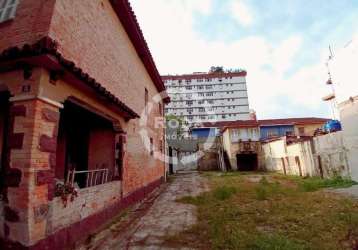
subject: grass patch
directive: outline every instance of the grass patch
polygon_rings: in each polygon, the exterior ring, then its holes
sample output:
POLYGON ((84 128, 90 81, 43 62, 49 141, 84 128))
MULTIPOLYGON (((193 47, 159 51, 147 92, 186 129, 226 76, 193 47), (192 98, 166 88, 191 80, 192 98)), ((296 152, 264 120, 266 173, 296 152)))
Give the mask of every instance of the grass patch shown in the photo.
POLYGON ((307 178, 306 179, 302 179, 302 181, 299 181, 299 187, 302 191, 307 192, 317 191, 318 190, 324 188, 347 188, 352 186, 358 184, 358 183, 349 179, 340 177, 341 176, 338 176, 331 179, 323 179, 315 177, 307 178))
POLYGON ((235 187, 221 186, 223 187, 218 187, 214 190, 213 194, 216 199, 221 200, 226 200, 230 198, 235 194, 237 193, 237 189, 235 187))
POLYGON ((297 242, 280 235, 262 235, 257 237, 255 241, 249 248, 253 250, 303 250, 308 249, 304 242, 297 242))
POLYGON ((176 241, 179 246, 196 247, 200 249, 285 249, 293 250, 300 249, 354 249, 358 241, 358 201, 320 190, 327 187, 344 187, 354 184, 347 180, 337 178, 330 180, 322 180, 318 178, 309 178, 305 179, 274 175, 264 175, 258 180, 256 175, 229 173, 206 173, 212 190, 197 197, 184 197, 178 201, 191 204, 198 207, 198 223, 190 229, 168 239, 173 245, 176 241))

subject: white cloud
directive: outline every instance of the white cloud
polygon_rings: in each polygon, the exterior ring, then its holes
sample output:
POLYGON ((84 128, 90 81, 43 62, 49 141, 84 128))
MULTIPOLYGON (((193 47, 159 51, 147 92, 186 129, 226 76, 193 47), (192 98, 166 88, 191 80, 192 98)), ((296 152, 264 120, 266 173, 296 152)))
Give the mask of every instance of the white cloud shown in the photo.
POLYGON ((211 8, 211 0, 202 5, 197 4, 197 0, 180 1, 176 0, 132 0, 133 6, 156 63, 161 74, 177 74, 206 71, 213 65, 221 65, 227 68, 245 68, 248 73, 247 77, 250 105, 257 110, 259 118, 276 116, 280 116, 280 111, 285 110, 284 114, 294 114, 298 111, 290 108, 290 103, 285 106, 278 102, 278 98, 286 97, 293 105, 313 111, 310 115, 320 115, 325 116, 329 111, 329 105, 325 114, 319 114, 318 108, 322 103, 321 99, 325 94, 327 89, 324 83, 326 79, 326 70, 324 66, 324 58, 316 65, 312 65, 302 68, 287 78, 285 74, 292 66, 298 54, 302 52, 302 37, 298 34, 291 36, 277 44, 270 44, 264 37, 256 36, 245 37, 239 40, 229 42, 215 41, 206 41, 193 30, 193 18, 195 12, 204 10, 210 12, 211 8))
POLYGON ((253 16, 252 12, 248 6, 249 5, 245 4, 242 0, 234 0, 231 5, 231 12, 233 17, 243 26, 250 26, 253 22, 253 16))

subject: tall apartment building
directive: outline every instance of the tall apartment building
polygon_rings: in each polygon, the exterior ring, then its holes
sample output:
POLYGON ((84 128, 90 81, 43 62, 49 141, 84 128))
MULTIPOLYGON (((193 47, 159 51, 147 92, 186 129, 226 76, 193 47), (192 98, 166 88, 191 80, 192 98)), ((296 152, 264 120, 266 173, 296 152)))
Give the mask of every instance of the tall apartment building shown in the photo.
POLYGON ((232 73, 196 73, 184 75, 174 75, 162 76, 165 85, 168 93, 171 99, 170 103, 165 106, 165 114, 172 114, 179 117, 183 117, 187 122, 189 126, 205 122, 229 121, 242 120, 248 120, 250 119, 248 98, 246 80, 245 78, 247 73, 244 71, 232 73))

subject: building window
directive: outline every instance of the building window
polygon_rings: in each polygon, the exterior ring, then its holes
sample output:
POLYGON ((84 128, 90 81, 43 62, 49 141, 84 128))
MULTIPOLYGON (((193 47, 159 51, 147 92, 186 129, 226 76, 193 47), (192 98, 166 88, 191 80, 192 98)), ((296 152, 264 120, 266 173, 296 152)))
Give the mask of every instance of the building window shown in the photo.
POLYGON ((304 135, 305 133, 305 128, 303 127, 299 127, 298 129, 299 135, 304 135))
POLYGON ((191 90, 192 88, 192 86, 186 86, 187 91, 188 90, 191 90))
POLYGON ((203 86, 198 86, 198 89, 203 89, 203 86))
POLYGON ((206 92, 206 96, 213 96, 213 93, 212 92, 208 92, 207 94, 206 92))
POLYGON ((212 89, 212 85, 206 85, 206 89, 212 89))
POLYGON ((0 23, 3 22, 10 20, 14 18, 15 18, 16 11, 19 1, 20 0, 0 0, 0 23))
POLYGON ((200 100, 199 99, 198 104, 204 104, 204 100, 200 100))
POLYGON ((201 108, 203 107, 199 108, 199 112, 205 112, 205 108, 201 108))
POLYGON ((160 152, 163 153, 163 142, 164 141, 160 140, 160 146, 159 144, 160 148, 160 152))
POLYGON ((148 106, 149 96, 148 91, 145 87, 145 113, 148 114, 148 106))
POLYGON ((153 156, 154 154, 154 147, 153 138, 150 138, 150 155, 153 156))
POLYGON ((213 104, 215 102, 212 100, 208 100, 208 101, 209 104, 213 104))
POLYGON ((188 105, 192 105, 193 103, 193 101, 186 101, 187 106, 188 105))

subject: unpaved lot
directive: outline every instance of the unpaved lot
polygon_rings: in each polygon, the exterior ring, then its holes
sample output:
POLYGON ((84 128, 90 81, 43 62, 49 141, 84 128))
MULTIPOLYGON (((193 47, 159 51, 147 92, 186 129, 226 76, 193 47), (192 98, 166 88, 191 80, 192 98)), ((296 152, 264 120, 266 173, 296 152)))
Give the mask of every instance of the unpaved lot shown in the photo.
MULTIPOLYGON (((189 204, 178 203, 176 200, 186 196, 196 196, 208 190, 207 180, 196 172, 189 172, 176 175, 172 182, 163 187, 159 190, 156 190, 148 199, 138 206, 134 208, 124 217, 115 222, 110 226, 91 238, 86 244, 77 249, 99 249, 103 250, 122 249, 174 249, 166 240, 169 237, 175 235, 197 223, 197 215, 196 206, 189 204)), ((176 244, 175 249, 188 249, 184 247, 178 247, 176 244)))

